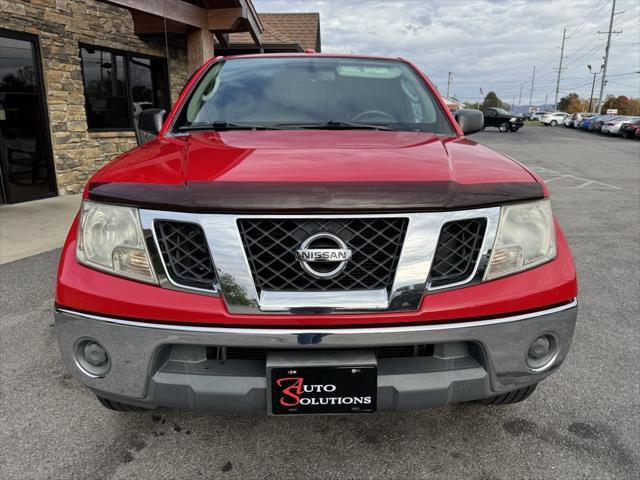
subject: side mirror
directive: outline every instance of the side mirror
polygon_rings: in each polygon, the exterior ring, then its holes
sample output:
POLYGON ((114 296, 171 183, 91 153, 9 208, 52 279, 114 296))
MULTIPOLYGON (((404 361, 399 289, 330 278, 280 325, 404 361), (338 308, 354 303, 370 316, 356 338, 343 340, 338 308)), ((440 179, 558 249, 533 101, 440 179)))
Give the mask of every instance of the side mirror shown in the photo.
POLYGON ((138 115, 136 125, 136 134, 137 140, 139 145, 146 143, 155 137, 160 132, 167 112, 163 109, 157 108, 148 108, 150 109, 142 110, 138 115))
POLYGON ((469 135, 478 132, 484 128, 484 115, 480 110, 470 109, 460 109, 455 112, 454 116, 464 134, 469 135))

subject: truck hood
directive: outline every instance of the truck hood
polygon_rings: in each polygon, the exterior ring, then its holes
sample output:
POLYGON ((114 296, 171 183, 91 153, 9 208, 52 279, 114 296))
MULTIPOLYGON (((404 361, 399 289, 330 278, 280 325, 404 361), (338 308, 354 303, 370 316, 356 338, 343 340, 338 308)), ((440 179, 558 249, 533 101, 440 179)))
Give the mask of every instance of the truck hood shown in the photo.
POLYGON ((252 131, 198 132, 188 136, 161 138, 120 156, 92 178, 85 193, 89 199, 156 209, 201 212, 295 212, 420 211, 478 207, 544 197, 544 189, 524 167, 499 153, 465 138, 453 138, 418 132, 366 131, 287 130, 283 131, 252 131))

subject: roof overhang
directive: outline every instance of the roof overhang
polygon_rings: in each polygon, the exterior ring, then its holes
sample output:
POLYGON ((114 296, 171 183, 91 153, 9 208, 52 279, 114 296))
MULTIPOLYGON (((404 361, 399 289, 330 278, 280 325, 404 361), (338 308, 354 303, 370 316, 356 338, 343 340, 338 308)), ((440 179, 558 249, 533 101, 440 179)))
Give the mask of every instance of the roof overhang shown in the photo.
POLYGON ((139 35, 164 33, 166 28, 167 33, 187 33, 195 29, 209 30, 220 40, 224 40, 229 33, 236 32, 248 32, 251 36, 256 45, 260 45, 263 28, 251 0, 209 0, 201 2, 189 2, 182 0, 102 0, 108 3, 128 9, 133 17, 135 33, 139 35))

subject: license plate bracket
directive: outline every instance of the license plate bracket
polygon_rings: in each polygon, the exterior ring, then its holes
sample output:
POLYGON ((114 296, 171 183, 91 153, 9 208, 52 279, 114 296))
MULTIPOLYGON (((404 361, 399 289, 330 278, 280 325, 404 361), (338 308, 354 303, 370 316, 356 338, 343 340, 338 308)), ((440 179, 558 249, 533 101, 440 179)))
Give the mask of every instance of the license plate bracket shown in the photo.
POLYGON ((268 404, 268 413, 272 415, 336 414, 371 413, 377 409, 377 363, 373 352, 364 352, 334 351, 332 352, 282 352, 270 353, 267 358, 268 404))

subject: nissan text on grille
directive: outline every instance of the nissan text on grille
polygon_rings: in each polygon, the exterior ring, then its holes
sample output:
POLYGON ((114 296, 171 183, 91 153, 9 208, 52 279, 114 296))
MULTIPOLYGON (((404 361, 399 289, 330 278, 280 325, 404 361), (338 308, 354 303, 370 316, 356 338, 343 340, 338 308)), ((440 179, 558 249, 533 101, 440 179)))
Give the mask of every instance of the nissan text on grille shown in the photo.
POLYGON ((428 78, 407 60, 366 56, 304 53, 218 57, 205 63, 190 80, 170 112, 149 107, 138 115, 141 145, 115 158, 92 177, 83 192, 83 202, 63 249, 57 280, 55 326, 66 369, 109 410, 130 411, 169 407, 211 411, 276 415, 373 413, 378 410, 420 409, 472 401, 494 406, 524 401, 539 383, 560 367, 571 345, 577 314, 577 278, 567 241, 552 212, 548 189, 538 175, 507 157, 473 141, 470 135, 483 129, 486 120, 480 111, 462 108, 452 115, 428 78))

